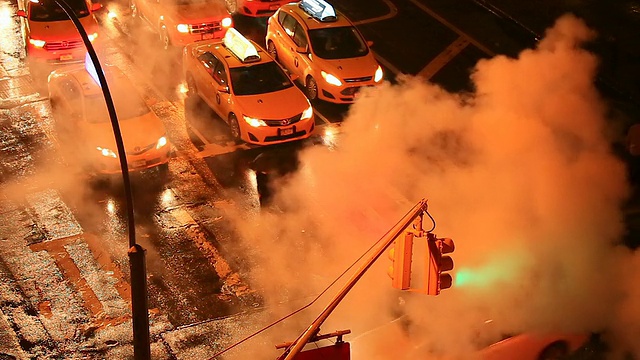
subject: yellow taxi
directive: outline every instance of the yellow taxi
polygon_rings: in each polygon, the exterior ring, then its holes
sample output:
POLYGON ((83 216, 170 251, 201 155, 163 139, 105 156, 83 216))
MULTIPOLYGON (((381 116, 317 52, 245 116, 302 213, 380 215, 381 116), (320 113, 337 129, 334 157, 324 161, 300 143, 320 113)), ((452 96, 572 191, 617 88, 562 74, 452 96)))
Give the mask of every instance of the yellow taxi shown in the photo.
POLYGON ((282 143, 306 138, 310 136, 314 129, 314 115, 312 106, 301 90, 293 82, 281 66, 253 41, 246 38, 232 27, 227 31, 223 41, 214 41, 200 42, 187 45, 183 52, 183 71, 187 84, 189 96, 199 96, 229 125, 231 135, 236 142, 244 141, 251 144, 262 145, 282 143))
POLYGON ((330 4, 323 0, 303 0, 299 2, 286 4, 268 19, 266 39, 267 52, 299 79, 305 87, 308 98, 312 100, 316 98, 335 103, 353 103, 360 88, 379 85, 383 80, 383 71, 370 48, 371 43, 366 41, 356 27, 341 13, 336 11, 330 4))
MULTIPOLYGON (((86 49, 81 36, 70 17, 66 13, 54 0, 19 0, 17 15, 22 18, 22 34, 28 60, 46 64, 52 64, 76 62, 83 62, 86 53, 86 49)), ((98 37, 99 27, 93 12, 101 8, 100 3, 92 3, 86 0, 66 0, 67 4, 73 11, 85 30, 90 41, 94 42, 98 37)))
MULTIPOLYGON (((52 71, 48 78, 48 92, 55 122, 55 128, 63 146, 67 146, 79 163, 93 175, 121 173, 121 168, 112 125, 100 83, 95 69, 87 55, 86 63, 52 71)), ((129 172, 138 171, 158 167, 163 173, 167 170, 171 149, 163 123, 148 107, 131 82, 118 67, 106 65, 103 69, 114 104, 124 144, 129 172)))
POLYGON ((230 12, 240 14, 251 17, 267 17, 272 15, 281 6, 290 2, 292 0, 225 0, 225 1, 230 12))

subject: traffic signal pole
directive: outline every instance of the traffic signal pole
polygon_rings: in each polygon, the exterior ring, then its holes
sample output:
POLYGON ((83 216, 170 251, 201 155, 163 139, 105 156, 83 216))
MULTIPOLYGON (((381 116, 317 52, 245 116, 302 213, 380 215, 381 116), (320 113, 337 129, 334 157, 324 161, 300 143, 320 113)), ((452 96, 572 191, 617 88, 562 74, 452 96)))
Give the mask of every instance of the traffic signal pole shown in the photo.
POLYGON ((366 261, 350 279, 307 329, 292 343, 277 360, 292 360, 303 349, 306 344, 316 336, 322 324, 360 279, 364 274, 395 240, 399 236, 411 225, 418 216, 427 211, 427 201, 422 199, 391 229, 381 238, 381 243, 370 258, 366 261))

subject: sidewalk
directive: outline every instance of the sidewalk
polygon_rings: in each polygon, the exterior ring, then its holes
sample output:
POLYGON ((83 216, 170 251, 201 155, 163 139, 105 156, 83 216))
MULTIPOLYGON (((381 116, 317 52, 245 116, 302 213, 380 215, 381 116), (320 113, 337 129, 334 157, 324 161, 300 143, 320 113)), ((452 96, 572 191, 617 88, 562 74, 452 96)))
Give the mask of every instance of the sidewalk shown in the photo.
POLYGON ((572 13, 584 20, 589 27, 597 31, 599 37, 590 48, 601 57, 603 65, 600 80, 607 86, 612 88, 623 97, 635 103, 635 107, 640 107, 640 53, 640 43, 636 37, 640 32, 640 0, 533 0, 529 1, 497 0, 473 0, 474 2, 501 17, 512 22, 538 39, 543 37, 545 30, 551 26, 558 17, 566 13, 572 13))

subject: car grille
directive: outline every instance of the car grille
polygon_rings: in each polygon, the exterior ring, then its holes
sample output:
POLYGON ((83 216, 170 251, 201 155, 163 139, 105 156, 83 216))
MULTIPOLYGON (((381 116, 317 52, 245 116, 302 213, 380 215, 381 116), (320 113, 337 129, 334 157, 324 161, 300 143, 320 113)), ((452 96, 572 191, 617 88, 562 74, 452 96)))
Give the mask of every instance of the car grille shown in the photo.
POLYGON ((295 116, 290 118, 285 119, 273 120, 264 120, 267 125, 270 126, 275 127, 288 126, 297 123, 301 118, 302 114, 299 114, 295 116))
POLYGON ((132 150, 127 151, 127 154, 130 155, 138 155, 143 153, 155 147, 156 144, 154 143, 141 148, 142 147, 136 147, 132 150))
POLYGON ((83 41, 81 40, 71 40, 69 41, 63 41, 47 42, 44 47, 46 50, 51 51, 64 50, 73 49, 84 46, 83 41))
POLYGON ((347 96, 352 96, 356 94, 359 91, 360 87, 348 87, 350 88, 346 88, 341 91, 340 94, 347 96))
POLYGON ((373 77, 371 76, 367 76, 367 77, 349 78, 344 79, 346 83, 363 82, 371 81, 373 77))
POLYGON ((196 24, 192 24, 190 25, 190 29, 191 33, 196 34, 214 33, 214 32, 222 30, 221 22, 217 21, 215 22, 204 23, 196 24))

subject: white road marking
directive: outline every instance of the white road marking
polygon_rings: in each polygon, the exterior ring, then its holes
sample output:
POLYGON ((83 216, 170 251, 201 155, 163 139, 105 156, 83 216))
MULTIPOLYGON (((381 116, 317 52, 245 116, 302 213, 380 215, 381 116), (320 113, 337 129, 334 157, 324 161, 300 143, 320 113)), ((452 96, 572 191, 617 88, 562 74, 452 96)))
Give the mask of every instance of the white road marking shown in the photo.
POLYGON ((440 70, 464 49, 469 43, 468 39, 464 36, 460 36, 457 40, 452 43, 442 52, 421 70, 417 75, 429 80, 433 76, 440 70))
POLYGON ((389 0, 383 0, 387 5, 389 8, 389 13, 385 15, 368 19, 353 22, 356 26, 358 25, 381 21, 384 20, 389 19, 396 16, 398 12, 398 11, 395 5, 389 0))

